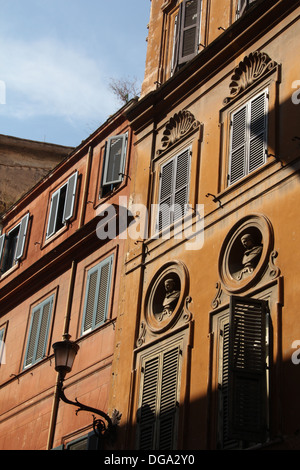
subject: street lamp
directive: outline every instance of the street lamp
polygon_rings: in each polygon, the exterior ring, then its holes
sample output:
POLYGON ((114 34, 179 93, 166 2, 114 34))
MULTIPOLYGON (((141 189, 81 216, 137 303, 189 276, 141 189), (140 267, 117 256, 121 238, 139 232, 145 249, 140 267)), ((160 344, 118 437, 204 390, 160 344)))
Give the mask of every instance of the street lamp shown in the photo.
POLYGON ((117 426, 121 418, 121 414, 116 410, 113 411, 112 418, 102 411, 92 407, 90 407, 81 403, 75 397, 75 401, 69 400, 65 395, 63 385, 64 380, 67 373, 71 372, 76 355, 80 347, 74 342, 69 339, 70 335, 65 335, 64 340, 54 343, 52 347, 53 347, 55 359, 55 370, 59 373, 58 388, 58 397, 64 402, 78 407, 76 414, 80 411, 87 411, 98 415, 102 418, 97 419, 93 415, 93 428, 95 433, 99 438, 112 440, 115 436, 117 426))

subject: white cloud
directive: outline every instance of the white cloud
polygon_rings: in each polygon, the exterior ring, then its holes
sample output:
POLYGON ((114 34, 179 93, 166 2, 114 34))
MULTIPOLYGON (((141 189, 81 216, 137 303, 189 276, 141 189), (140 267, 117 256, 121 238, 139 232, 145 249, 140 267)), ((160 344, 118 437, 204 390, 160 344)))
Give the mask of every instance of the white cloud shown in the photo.
POLYGON ((6 106, 2 106, 1 113, 20 119, 42 116, 56 116, 70 120, 93 119, 101 120, 113 112, 115 108, 115 100, 108 90, 107 78, 104 72, 107 68, 104 64, 88 57, 84 52, 54 40, 44 39, 27 43, 15 40, 0 38, 2 46, 0 52, 0 79, 6 84, 6 106))

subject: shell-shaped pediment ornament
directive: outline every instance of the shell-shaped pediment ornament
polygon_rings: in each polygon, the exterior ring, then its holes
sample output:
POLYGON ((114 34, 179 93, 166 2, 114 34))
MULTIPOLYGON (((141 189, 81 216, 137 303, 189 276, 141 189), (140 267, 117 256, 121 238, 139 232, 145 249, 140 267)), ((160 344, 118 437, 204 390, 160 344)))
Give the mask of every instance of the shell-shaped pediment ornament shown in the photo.
POLYGON ((179 140, 184 137, 190 132, 194 130, 199 127, 200 123, 196 120, 193 114, 188 110, 183 110, 174 114, 167 123, 165 127, 161 141, 161 149, 157 151, 158 154, 162 152, 170 147, 179 140))
POLYGON ((231 82, 229 86, 230 90, 230 96, 224 99, 224 103, 226 104, 240 93, 250 86, 256 81, 270 71, 274 69, 278 64, 270 58, 267 53, 263 52, 256 51, 251 53, 243 59, 235 69, 233 74, 231 78, 231 82))

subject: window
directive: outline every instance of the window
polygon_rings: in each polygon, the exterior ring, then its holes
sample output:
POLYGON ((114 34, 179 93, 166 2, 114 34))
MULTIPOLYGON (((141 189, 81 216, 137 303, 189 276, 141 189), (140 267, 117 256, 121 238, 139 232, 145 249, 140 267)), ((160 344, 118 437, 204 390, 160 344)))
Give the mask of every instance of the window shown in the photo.
POLYGON ((7 233, 0 236, 0 253, 1 273, 4 273, 14 266, 22 257, 24 253, 25 242, 27 231, 29 218, 29 214, 26 214, 18 225, 13 228, 7 233))
POLYGON ((86 436, 82 437, 70 442, 66 445, 66 450, 96 450, 100 449, 99 445, 100 441, 98 437, 93 430, 86 436))
POLYGON ((219 319, 218 339, 219 343, 218 392, 219 413, 218 426, 218 446, 223 449, 236 448, 245 448, 255 443, 261 443, 266 440, 267 426, 267 363, 268 325, 268 308, 266 300, 251 299, 232 296, 230 304, 230 310, 219 319))
POLYGON ((49 328, 53 307, 54 299, 54 294, 33 308, 31 316, 30 326, 25 358, 24 364, 24 368, 32 365, 36 363, 45 357, 46 353, 47 344, 48 340, 49 328))
POLYGON ((59 445, 58 447, 51 449, 55 451, 62 450, 72 451, 85 450, 100 450, 101 448, 101 439, 96 435, 94 431, 91 431, 86 435, 73 440, 68 442, 69 443, 59 445))
POLYGON ((82 334, 84 334, 103 324, 107 319, 109 302, 113 259, 113 255, 110 256, 88 271, 85 300, 82 327, 82 334))
POLYGON ((268 108, 268 91, 266 90, 254 97, 234 112, 232 113, 230 124, 231 129, 229 167, 228 179, 229 185, 233 184, 263 165, 267 159, 267 138, 268 108))
POLYGON ((104 188, 104 192, 107 192, 113 189, 113 187, 122 182, 124 176, 125 166, 127 147, 128 133, 110 137, 107 141, 105 150, 103 171, 102 178, 102 188, 104 188))
POLYGON ((239 17, 243 15, 247 9, 248 8, 257 0, 239 0, 238 3, 237 17, 239 17))
POLYGON ((52 194, 49 213, 47 230, 46 237, 47 239, 53 235, 63 227, 72 218, 74 210, 75 199, 77 182, 78 176, 78 172, 74 172, 65 184, 52 194))
POLYGON ((202 2, 201 0, 183 0, 179 7, 179 11, 175 21, 172 68, 173 73, 176 71, 177 67, 182 65, 194 57, 198 52, 198 48, 200 41, 201 6, 202 2))
POLYGON ((177 423, 179 408, 179 376, 182 353, 180 345, 173 344, 157 353, 150 354, 142 359, 141 368, 141 391, 139 400, 137 445, 139 450, 171 450, 176 448, 177 430, 177 423))
POLYGON ((159 205, 159 210, 156 229, 160 231, 185 215, 188 203, 189 193, 190 169, 191 151, 191 147, 172 158, 162 165, 160 169, 159 205))
POLYGON ((0 365, 6 363, 5 346, 4 339, 5 341, 6 326, 4 326, 0 328, 0 365))

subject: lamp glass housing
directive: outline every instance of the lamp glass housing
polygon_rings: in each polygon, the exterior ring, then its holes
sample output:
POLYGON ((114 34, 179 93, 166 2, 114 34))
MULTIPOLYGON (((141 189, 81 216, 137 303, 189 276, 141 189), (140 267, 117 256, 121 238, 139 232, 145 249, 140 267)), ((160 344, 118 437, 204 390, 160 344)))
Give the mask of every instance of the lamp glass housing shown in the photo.
POLYGON ((72 369, 75 357, 79 348, 77 344, 69 340, 62 340, 64 341, 57 342, 53 344, 54 353, 55 357, 55 370, 60 373, 61 377, 64 378, 66 374, 70 372, 72 369))

